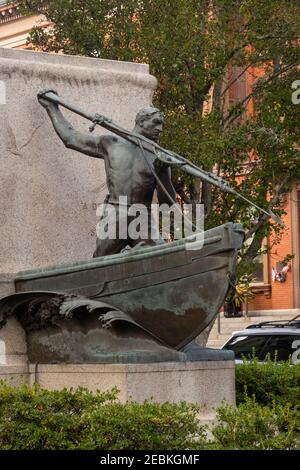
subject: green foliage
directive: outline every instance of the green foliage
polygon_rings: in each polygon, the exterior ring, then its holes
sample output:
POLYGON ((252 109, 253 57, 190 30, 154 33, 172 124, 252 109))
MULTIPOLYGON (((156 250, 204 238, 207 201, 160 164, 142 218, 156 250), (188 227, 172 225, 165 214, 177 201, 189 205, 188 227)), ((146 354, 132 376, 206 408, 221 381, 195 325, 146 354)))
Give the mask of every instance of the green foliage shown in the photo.
POLYGON ((290 404, 294 409, 300 406, 300 364, 292 365, 288 362, 282 362, 272 361, 267 356, 267 361, 261 364, 254 356, 249 363, 241 365, 237 365, 236 370, 236 390, 237 404, 243 403, 248 396, 255 396, 256 400, 259 405, 268 405, 274 401, 281 405, 290 404))
MULTIPOLYGON (((224 175, 230 184, 263 208, 270 208, 279 215, 284 214, 284 195, 300 176, 298 141, 299 132, 300 106, 292 105, 292 82, 298 78, 298 65, 300 61, 300 6, 298 0, 150 0, 144 2, 137 0, 84 0, 23 0, 22 4, 26 14, 42 12, 53 25, 53 29, 35 28, 31 34, 32 43, 39 50, 149 63, 152 72, 159 80, 154 104, 165 112, 168 124, 162 141, 163 145, 185 156, 203 168, 224 175), (245 89, 245 93, 228 107, 226 90, 246 79, 254 85, 245 89), (210 95, 212 104, 210 112, 204 112, 206 101, 210 95), (254 111, 250 115, 246 108, 250 102, 254 111)), ((277 243, 280 239, 281 229, 241 200, 205 184, 200 187, 198 181, 174 171, 176 188, 185 202, 201 202, 205 204, 206 227, 215 226, 230 220, 242 222, 252 240, 242 254, 242 261, 247 270, 261 249, 262 239, 272 232, 277 243)))
POLYGON ((90 434, 80 446, 80 448, 115 449, 146 449, 150 450, 175 449, 196 449, 203 444, 205 434, 204 430, 197 421, 197 406, 181 403, 177 405, 169 403, 159 404, 155 404, 148 401, 141 405, 134 403, 130 403, 123 405, 119 403, 109 404, 104 407, 98 408, 89 415, 90 434))
POLYGON ((212 428, 213 440, 210 444, 209 448, 240 450, 252 449, 263 450, 277 450, 300 449, 300 365, 292 365, 288 362, 271 361, 268 357, 266 363, 259 363, 255 356, 249 362, 236 366, 236 389, 237 409, 224 404, 218 409, 218 424, 212 428))
POLYGON ((43 390, 36 386, 32 387, 24 386, 17 388, 13 388, 3 383, 0 387, 0 449, 5 450, 12 449, 16 450, 33 449, 41 450, 86 449, 107 450, 128 449, 158 450, 167 449, 194 449, 200 446, 204 438, 204 429, 199 425, 197 418, 198 406, 183 403, 177 404, 166 403, 158 404, 147 402, 140 405, 133 403, 120 404, 116 398, 117 391, 93 394, 86 389, 80 388, 73 390, 51 391, 43 390))
POLYGON ((214 439, 210 446, 211 449, 238 450, 291 450, 300 448, 300 418, 299 411, 293 409, 290 404, 280 405, 275 402, 267 406, 262 406, 253 398, 246 397, 245 401, 236 410, 232 406, 224 405, 218 409, 218 419, 219 423, 212 428, 212 434, 214 439))
POLYGON ((5 450, 10 449, 68 449, 76 448, 87 430, 88 426, 82 418, 92 408, 115 398, 116 392, 94 396, 89 391, 82 389, 69 392, 65 390, 61 391, 50 391, 42 390, 37 387, 31 387, 23 386, 18 389, 3 384, 0 389, 0 448, 5 450))
POLYGON ((83 388, 57 391, 42 390, 38 386, 13 388, 5 383, 0 383, 0 449, 5 450, 70 450, 74 449, 87 450, 193 450, 228 449, 293 449, 300 448, 300 415, 298 402, 294 393, 299 383, 299 368, 275 364, 273 370, 270 363, 263 373, 258 370, 264 366, 255 364, 254 360, 251 365, 239 366, 237 374, 238 400, 239 404, 237 408, 224 404, 217 410, 217 421, 207 434, 207 428, 198 422, 199 406, 182 402, 178 404, 166 403, 160 404, 147 401, 142 404, 131 402, 122 404, 118 401, 116 389, 106 393, 98 392, 94 394, 83 388), (248 395, 254 390, 258 398, 248 395), (249 393, 244 393, 246 385, 249 393), (265 391, 262 385, 265 380, 265 391))

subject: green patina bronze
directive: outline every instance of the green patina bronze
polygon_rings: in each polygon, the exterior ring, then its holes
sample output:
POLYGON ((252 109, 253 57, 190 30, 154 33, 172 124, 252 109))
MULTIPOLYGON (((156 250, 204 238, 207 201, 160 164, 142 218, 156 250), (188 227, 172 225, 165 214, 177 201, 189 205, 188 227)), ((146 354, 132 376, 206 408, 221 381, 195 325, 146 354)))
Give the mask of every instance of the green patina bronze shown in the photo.
MULTIPOLYGON (((146 240, 143 246, 127 238, 125 242, 132 247, 132 251, 120 253, 124 240, 113 240, 106 243, 98 239, 94 259, 17 273, 15 281, 16 294, 0 299, 0 326, 5 324, 9 315, 15 315, 26 330, 29 360, 33 362, 97 363, 147 362, 232 359, 231 351, 216 351, 198 347, 194 342, 195 338, 214 320, 234 281, 238 253, 244 238, 242 225, 229 223, 168 244, 158 244, 153 240, 146 240)), ((62 115, 55 101, 60 100, 55 93, 47 91, 39 94, 39 101, 46 109, 57 133, 66 146, 97 158, 105 158, 110 198, 126 195, 131 203, 151 204, 154 189, 157 189, 160 202, 174 202, 175 196, 168 165, 171 153, 159 154, 157 140, 164 124, 163 117, 157 109, 147 108, 138 114, 134 133, 118 129, 119 136, 93 136, 75 131, 62 115), (123 179, 128 169, 132 175, 132 180, 123 179), (156 167, 156 158, 164 162, 156 167)), ((181 162, 175 157, 178 163, 194 172, 200 170, 181 162)), ((98 114, 93 121, 99 124, 101 120, 98 114)), ((73 108, 77 113, 89 118, 85 113, 73 108)))

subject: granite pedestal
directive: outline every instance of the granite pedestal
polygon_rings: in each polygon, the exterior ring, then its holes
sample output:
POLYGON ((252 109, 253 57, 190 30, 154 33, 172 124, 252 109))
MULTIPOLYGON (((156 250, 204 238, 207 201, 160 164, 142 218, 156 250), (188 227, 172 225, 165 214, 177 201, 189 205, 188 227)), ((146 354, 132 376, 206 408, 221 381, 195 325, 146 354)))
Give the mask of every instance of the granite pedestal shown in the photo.
POLYGON ((151 400, 158 403, 169 402, 177 403, 184 401, 201 405, 201 421, 210 422, 214 419, 216 409, 224 399, 228 404, 235 404, 235 378, 234 361, 201 361, 197 362, 181 362, 138 364, 30 364, 26 366, 13 367, 9 370, 0 366, 0 378, 4 379, 15 385, 23 382, 30 384, 37 383, 43 388, 51 390, 59 390, 66 388, 82 386, 92 391, 105 391, 110 390, 114 387, 118 387, 120 400, 123 404, 128 400, 132 400, 138 403, 142 403, 146 400, 151 400))

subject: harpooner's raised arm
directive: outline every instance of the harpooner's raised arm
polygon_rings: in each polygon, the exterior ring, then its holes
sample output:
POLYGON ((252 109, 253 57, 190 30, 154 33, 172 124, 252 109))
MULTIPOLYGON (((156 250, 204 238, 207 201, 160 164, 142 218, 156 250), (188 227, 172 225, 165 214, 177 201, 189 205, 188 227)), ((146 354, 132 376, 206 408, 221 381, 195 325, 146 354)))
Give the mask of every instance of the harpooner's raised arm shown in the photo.
POLYGON ((54 128, 57 134, 63 142, 66 147, 80 152, 96 158, 103 158, 103 152, 101 140, 101 136, 94 136, 76 131, 68 121, 64 117, 57 104, 49 101, 44 95, 47 92, 51 91, 53 93, 57 93, 53 90, 44 90, 38 93, 38 101, 46 110, 50 118, 54 128))

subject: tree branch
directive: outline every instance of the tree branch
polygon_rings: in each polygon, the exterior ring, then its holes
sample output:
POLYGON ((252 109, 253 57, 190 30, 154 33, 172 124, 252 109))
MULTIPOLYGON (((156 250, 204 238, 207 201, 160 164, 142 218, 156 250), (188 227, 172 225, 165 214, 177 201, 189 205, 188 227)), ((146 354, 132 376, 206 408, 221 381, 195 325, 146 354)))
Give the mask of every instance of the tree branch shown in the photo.
MULTIPOLYGON (((267 210, 271 210, 273 209, 275 205, 277 205, 279 201, 281 196, 286 192, 285 187, 291 177, 288 176, 287 175, 279 185, 275 192, 275 195, 270 202, 267 210)), ((252 235, 259 231, 264 225, 269 218, 266 214, 262 214, 259 218, 257 223, 251 228, 249 230, 246 234, 245 238, 246 240, 252 237, 252 235)))

